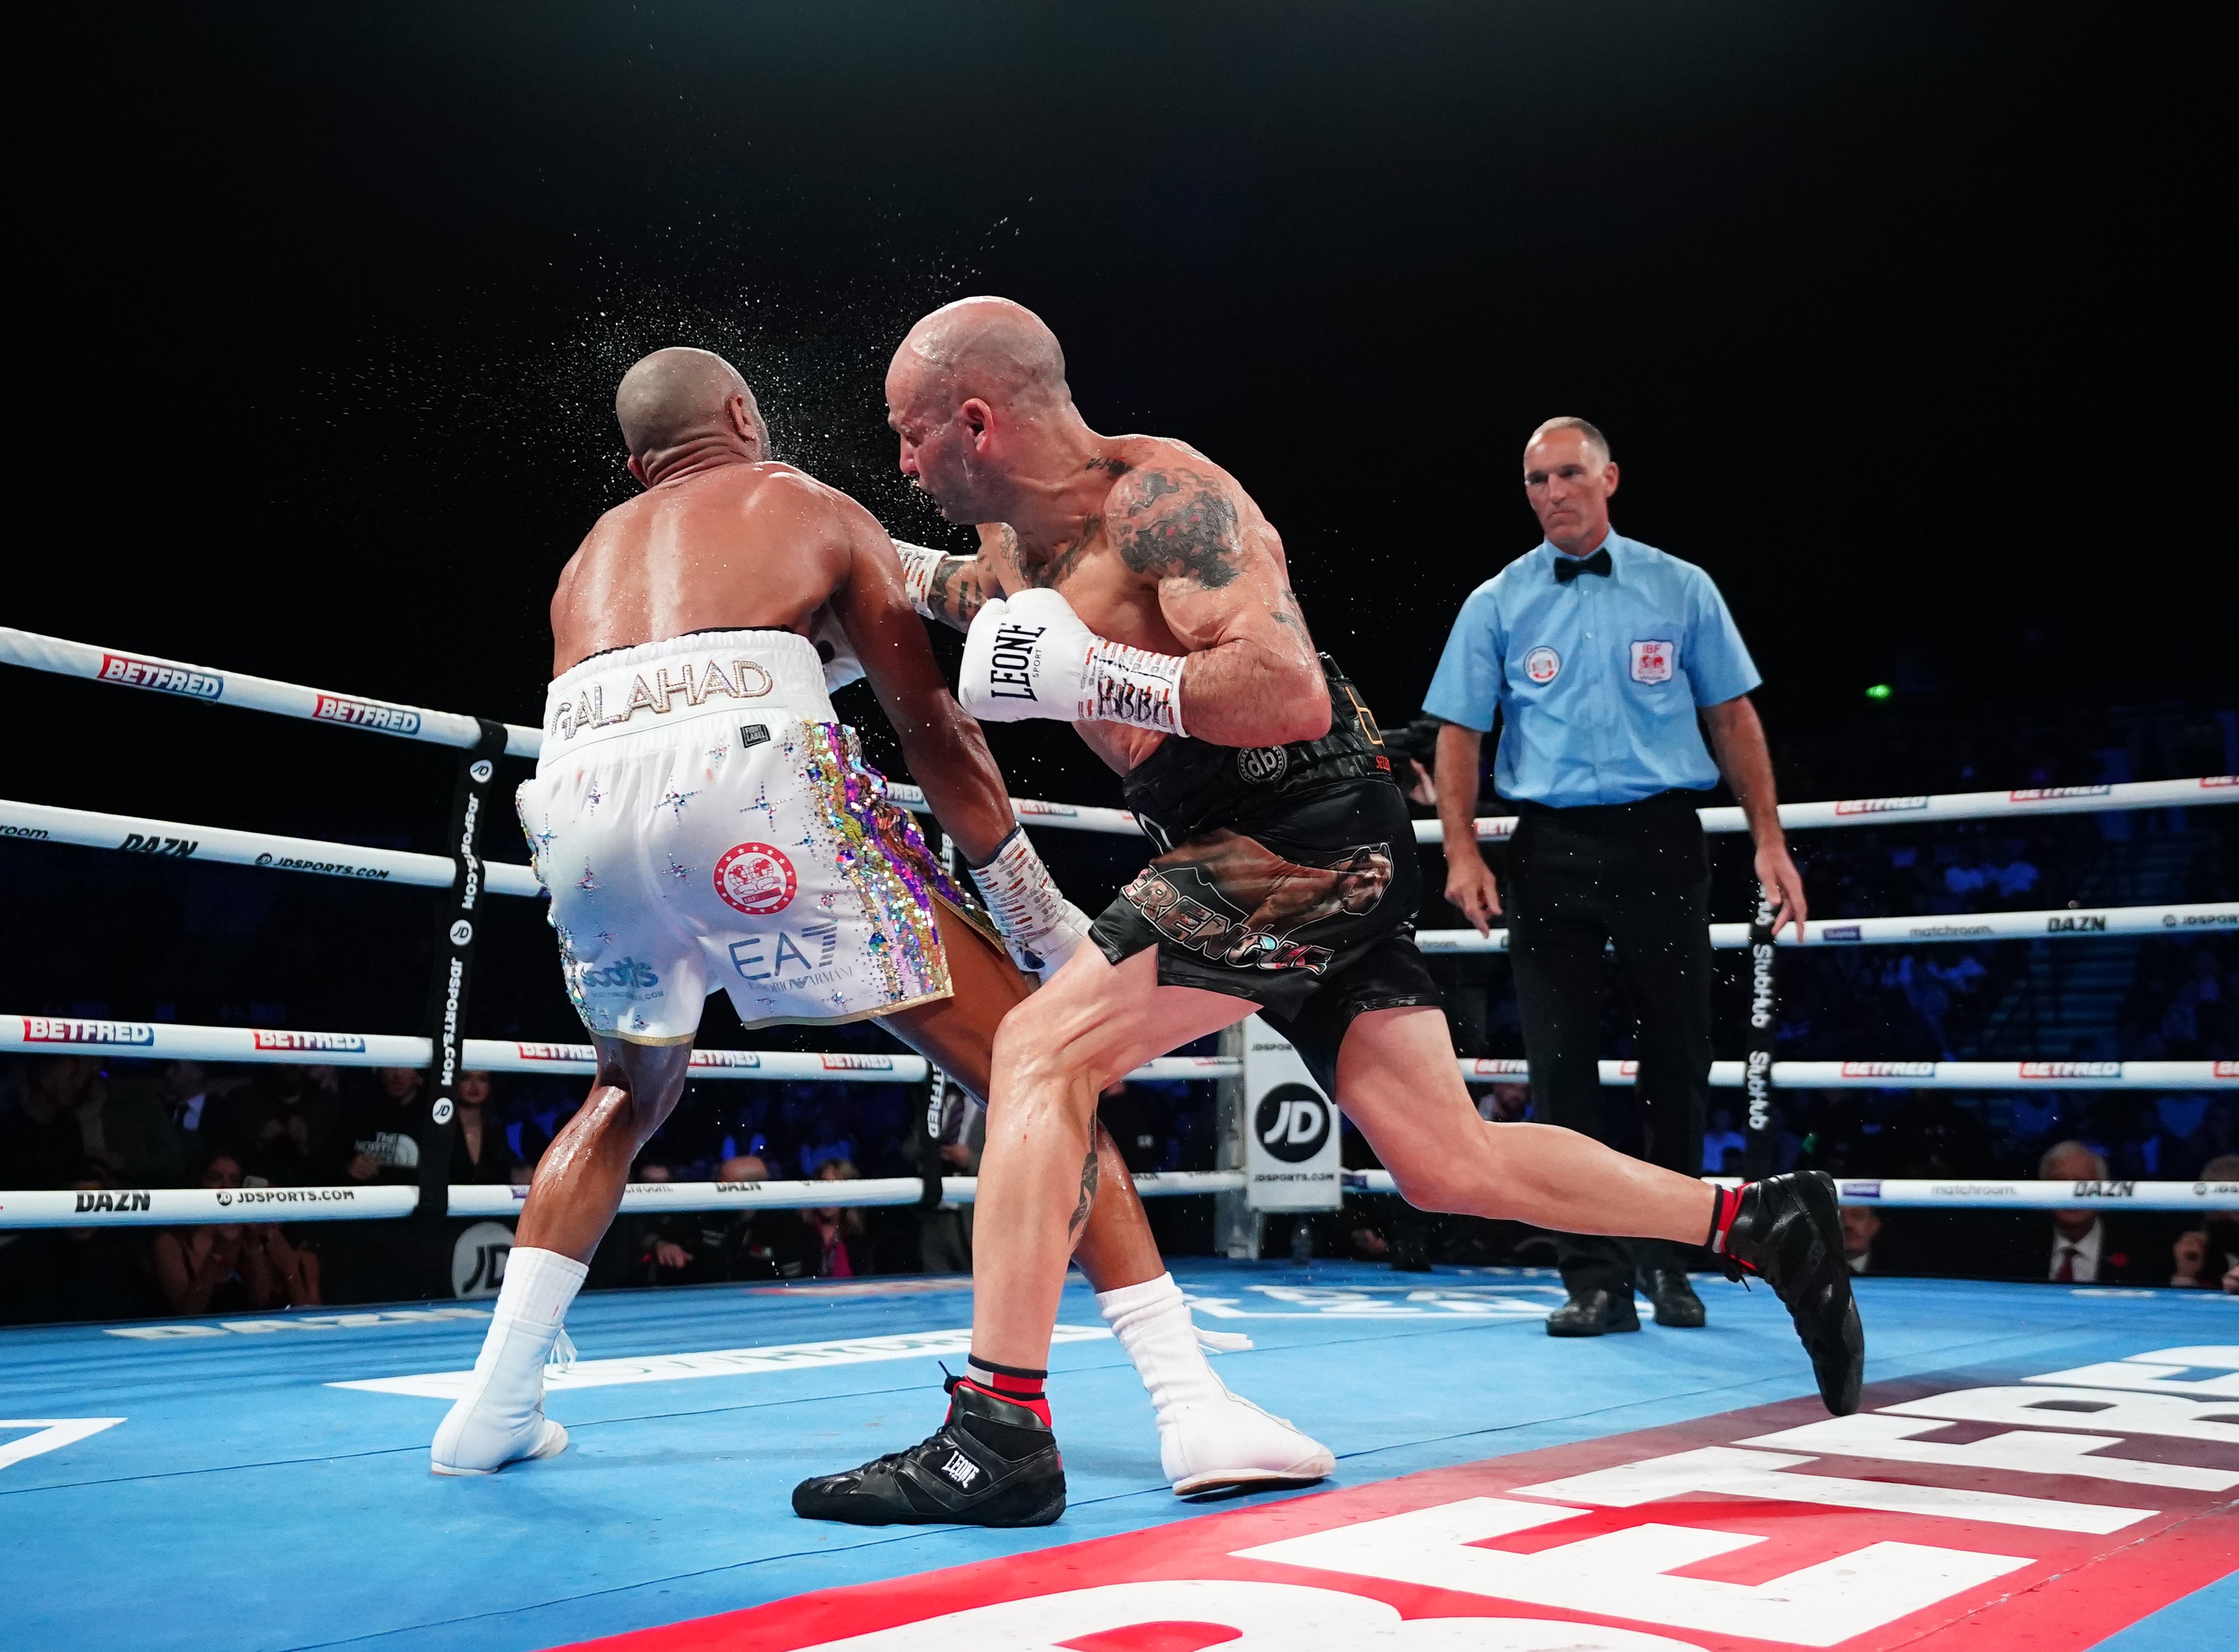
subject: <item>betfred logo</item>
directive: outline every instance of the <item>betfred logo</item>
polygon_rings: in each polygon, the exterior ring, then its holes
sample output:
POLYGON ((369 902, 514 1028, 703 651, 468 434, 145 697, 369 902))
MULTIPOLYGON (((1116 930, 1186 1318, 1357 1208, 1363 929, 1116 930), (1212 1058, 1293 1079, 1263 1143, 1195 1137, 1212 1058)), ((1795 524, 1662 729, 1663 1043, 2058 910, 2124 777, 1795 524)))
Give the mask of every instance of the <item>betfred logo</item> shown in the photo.
POLYGON ((2075 798, 2096 798, 2111 795, 2111 785, 2101 784, 2090 786, 2010 790, 2008 800, 2019 804, 2031 803, 2075 798))
POLYGON ((591 1046, 537 1042, 519 1042, 513 1046, 519 1058, 532 1061, 576 1062, 595 1059, 595 1052, 591 1046))
POLYGON ((312 719, 401 735, 416 735, 422 726, 422 715, 417 710, 375 702, 319 693, 312 719))
POLYGON ((892 1071, 894 1067, 894 1058, 881 1055, 826 1052, 819 1058, 826 1071, 892 1071))
POLYGON ((39 1044, 91 1044, 106 1045, 147 1046, 154 1044, 154 1028, 151 1025, 53 1017, 23 1017, 23 1042, 39 1044))
POLYGON ((848 1588, 590 1643, 602 1652, 922 1652, 1068 1648, 1116 1652, 1244 1647, 1415 1652, 1743 1652, 1743 1649, 1844 1648, 1844 1652, 1962 1652, 1978 1647, 2081 1652, 2226 1574, 2239 1527, 2230 1493, 2239 1483, 2222 1432, 2239 1349, 2188 1346, 1993 1384, 1930 1378, 1872 1386, 1860 1415, 1830 1419, 1815 1399, 1797 1400, 848 1588))
POLYGON ((364 1038, 360 1035, 265 1030, 254 1030, 253 1047, 260 1051, 282 1051, 340 1053, 363 1053, 367 1048, 364 1038))
POLYGON ((1528 1062, 1523 1059, 1479 1058, 1468 1060, 1468 1076, 1472 1078, 1503 1078, 1528 1077, 1528 1062))
POLYGON ((1016 799, 1013 806, 1015 813, 1021 817, 1076 818, 1080 811, 1074 806, 1033 799, 1016 799))
POLYGON ((2217 1080, 2239 1079, 2239 1061, 2218 1059, 2212 1064, 2211 1077, 2217 1080))
POLYGON ((758 1052, 712 1050, 707 1051, 694 1050, 688 1065, 694 1067, 735 1069, 753 1069, 761 1067, 761 1059, 758 1052))
POLYGON ((2198 784, 2203 788, 2225 788, 2239 786, 2239 774, 2202 777, 2198 784))
POLYGON ((1845 1061, 1841 1065, 1841 1076, 1845 1078, 1931 1078, 1935 1076, 1936 1064, 1929 1062, 1864 1061, 1845 1061))
POLYGON ((2122 1076, 2122 1063, 2113 1062, 2039 1061, 2019 1063, 2019 1077, 2026 1080, 2068 1079, 2088 1078, 2097 1079, 2117 1078, 2122 1076))
POLYGON ((224 680, 222 674, 167 663, 104 653, 99 673, 100 680, 154 691, 215 701, 223 695, 224 680))
POLYGON ((1930 799, 1925 795, 1877 799, 1839 800, 1835 804, 1835 814, 1839 817, 1920 810, 1928 807, 1930 799))

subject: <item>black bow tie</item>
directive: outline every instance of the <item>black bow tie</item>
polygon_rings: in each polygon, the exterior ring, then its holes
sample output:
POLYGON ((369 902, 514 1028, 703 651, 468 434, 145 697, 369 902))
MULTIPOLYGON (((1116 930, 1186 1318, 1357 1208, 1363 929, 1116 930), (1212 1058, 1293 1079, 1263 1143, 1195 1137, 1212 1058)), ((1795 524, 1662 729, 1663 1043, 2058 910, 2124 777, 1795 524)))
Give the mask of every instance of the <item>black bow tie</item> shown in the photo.
POLYGON ((1558 554, 1555 564, 1555 575, 1558 584, 1568 585, 1584 573, 1606 577, 1611 574, 1612 567, 1611 556, 1605 546, 1584 559, 1558 554))

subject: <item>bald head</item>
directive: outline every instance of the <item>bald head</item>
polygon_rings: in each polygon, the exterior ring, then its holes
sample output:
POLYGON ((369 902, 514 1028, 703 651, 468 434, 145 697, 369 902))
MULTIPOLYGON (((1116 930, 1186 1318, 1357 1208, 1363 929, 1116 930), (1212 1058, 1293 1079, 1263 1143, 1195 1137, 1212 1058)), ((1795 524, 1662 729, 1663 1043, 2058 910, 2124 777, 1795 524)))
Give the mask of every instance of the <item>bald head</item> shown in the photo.
POLYGON ((1013 302, 993 296, 959 300, 930 314, 914 325, 895 354, 888 375, 889 402, 936 401, 949 408, 976 397, 1000 412, 1030 412, 1070 402, 1063 354, 1054 334, 1035 314, 1013 302))
POLYGON ((661 349, 638 361, 624 376, 616 392, 615 413, 631 457, 640 462, 698 441, 753 438, 760 446, 755 457, 767 456, 767 435, 752 392, 739 372, 720 355, 697 348, 676 347, 661 349))

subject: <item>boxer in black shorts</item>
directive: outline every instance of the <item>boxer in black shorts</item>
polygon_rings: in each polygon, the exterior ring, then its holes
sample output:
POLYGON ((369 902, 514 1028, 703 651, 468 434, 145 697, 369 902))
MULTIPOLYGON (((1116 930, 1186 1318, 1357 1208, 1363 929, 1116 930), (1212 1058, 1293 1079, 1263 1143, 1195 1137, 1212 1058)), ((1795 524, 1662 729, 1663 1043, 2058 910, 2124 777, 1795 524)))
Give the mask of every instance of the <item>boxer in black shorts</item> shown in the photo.
MULTIPOLYGON (((1098 435, 1073 405, 1056 338, 1027 310, 1001 299, 947 305, 914 327, 888 370, 887 398, 904 468, 951 520, 980 524, 981 554, 967 560, 903 547, 904 579, 922 609, 968 627, 957 698, 982 720, 1067 720, 1115 771, 1161 853, 1045 986, 1007 1012, 997 1036, 975 1223, 973 1347, 943 1426, 921 1444, 795 1489, 797 1512, 862 1523, 1045 1524, 1063 1512, 1065 1487, 1042 1382, 1073 1230, 1086 1220, 1100 1176, 1093 1135, 1098 1093, 1137 1065, 1264 1010, 1292 1036, 1413 1204, 1571 1231, 1708 1244, 1734 1267, 1760 1272, 1790 1308, 1830 1410, 1857 1406, 1864 1353, 1830 1180, 1811 1172, 1720 1191, 1554 1127, 1480 1121, 1460 1078, 1443 1013, 1406 932, 1418 892, 1412 837, 1372 717, 1314 650, 1276 532, 1235 478, 1184 443, 1154 437, 1098 435)), ((1329 446, 1332 471, 1384 462, 1329 446)))

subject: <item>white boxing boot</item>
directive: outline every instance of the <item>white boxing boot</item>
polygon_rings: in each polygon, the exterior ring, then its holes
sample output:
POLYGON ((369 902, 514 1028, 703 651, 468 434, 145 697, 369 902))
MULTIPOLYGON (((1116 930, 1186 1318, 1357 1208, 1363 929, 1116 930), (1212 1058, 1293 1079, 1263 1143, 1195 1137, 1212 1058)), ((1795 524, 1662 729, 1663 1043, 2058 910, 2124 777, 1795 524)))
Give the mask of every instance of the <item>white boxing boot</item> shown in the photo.
POLYGON ((1168 1273, 1153 1280, 1097 1295, 1100 1309, 1134 1364, 1156 1408, 1163 1469, 1177 1495, 1194 1495, 1232 1487, 1308 1483, 1328 1476, 1334 1470, 1334 1454, 1287 1422, 1229 1392, 1211 1370, 1185 1299, 1168 1273))
POLYGON ((588 1271, 586 1265, 556 1252, 528 1247, 512 1250, 489 1328, 467 1390, 440 1425, 431 1449, 431 1470, 440 1476, 490 1475, 510 1462, 555 1456, 567 1447, 566 1430, 543 1415, 544 1370, 558 1343, 563 1359, 572 1355, 561 1326, 566 1311, 588 1271))

